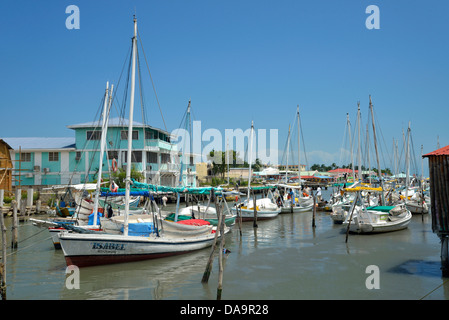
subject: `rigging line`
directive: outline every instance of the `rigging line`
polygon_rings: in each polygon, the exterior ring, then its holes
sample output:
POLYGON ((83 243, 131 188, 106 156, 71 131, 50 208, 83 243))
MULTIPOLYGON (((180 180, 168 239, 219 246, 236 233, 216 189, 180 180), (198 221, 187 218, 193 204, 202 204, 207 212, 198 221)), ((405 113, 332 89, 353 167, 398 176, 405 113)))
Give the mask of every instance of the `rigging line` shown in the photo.
POLYGON ((155 94, 156 99, 161 115, 164 125, 166 131, 168 131, 165 121, 162 111, 159 101, 156 91, 155 87, 151 74, 144 50, 143 45, 141 40, 139 31, 137 31, 138 37, 141 44, 142 49, 144 57, 150 78, 152 84, 153 90, 155 94))

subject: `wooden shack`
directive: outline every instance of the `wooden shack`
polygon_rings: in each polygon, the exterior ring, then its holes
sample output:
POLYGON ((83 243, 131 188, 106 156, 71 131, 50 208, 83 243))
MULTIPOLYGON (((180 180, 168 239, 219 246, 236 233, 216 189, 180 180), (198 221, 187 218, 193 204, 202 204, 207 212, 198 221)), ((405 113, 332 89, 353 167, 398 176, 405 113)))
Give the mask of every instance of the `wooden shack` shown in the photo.
POLYGON ((441 241, 441 259, 443 275, 448 277, 449 273, 448 236, 449 238, 449 145, 427 154, 423 155, 423 158, 428 158, 429 164, 430 191, 431 203, 432 231, 440 237, 441 241))
POLYGON ((12 163, 9 151, 13 149, 2 139, 0 139, 0 190, 12 191, 12 163))

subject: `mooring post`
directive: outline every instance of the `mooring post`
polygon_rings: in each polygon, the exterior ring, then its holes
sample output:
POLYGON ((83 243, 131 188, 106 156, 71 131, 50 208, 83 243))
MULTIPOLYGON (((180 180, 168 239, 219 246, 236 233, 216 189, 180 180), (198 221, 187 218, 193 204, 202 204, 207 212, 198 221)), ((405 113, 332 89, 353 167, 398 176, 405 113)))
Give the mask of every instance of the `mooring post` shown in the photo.
POLYGON ((12 200, 13 212, 13 219, 12 230, 11 247, 15 250, 18 246, 18 204, 17 200, 12 200))
POLYGON ((224 243, 225 239, 224 234, 224 225, 225 223, 223 215, 223 209, 222 211, 220 205, 218 205, 216 209, 218 214, 221 219, 219 219, 219 223, 217 226, 217 234, 219 231, 221 238, 220 244, 219 259, 219 275, 218 279, 217 296, 217 300, 221 300, 223 284, 223 265, 224 243))
MULTIPOLYGON (((209 259, 202 277, 202 283, 207 283, 209 278, 212 267, 214 254, 219 233, 219 229, 215 234, 214 243, 213 243, 209 259)), ((211 192, 211 201, 215 201, 215 205, 217 210, 219 210, 218 207, 218 203, 217 198, 214 194, 214 191, 212 187, 211 192)), ((221 224, 222 219, 222 215, 218 213, 218 219, 217 230, 221 224)))
POLYGON ((445 234, 444 235, 440 235, 441 243, 441 266, 442 274, 445 278, 449 276, 449 264, 448 245, 448 236, 449 235, 445 234))
POLYGON ((0 265, 0 295, 2 299, 2 300, 6 300, 6 230, 7 232, 6 227, 4 221, 3 212, 3 208, 4 207, 0 206, 0 225, 2 237, 2 255, 0 265))
POLYGON ((253 192, 253 206, 254 212, 253 227, 256 228, 258 227, 257 222, 257 217, 256 200, 256 195, 254 189, 253 192))
POLYGON ((313 193, 312 191, 313 201, 313 211, 312 226, 314 228, 316 227, 315 222, 316 206, 316 198, 314 194, 313 193))

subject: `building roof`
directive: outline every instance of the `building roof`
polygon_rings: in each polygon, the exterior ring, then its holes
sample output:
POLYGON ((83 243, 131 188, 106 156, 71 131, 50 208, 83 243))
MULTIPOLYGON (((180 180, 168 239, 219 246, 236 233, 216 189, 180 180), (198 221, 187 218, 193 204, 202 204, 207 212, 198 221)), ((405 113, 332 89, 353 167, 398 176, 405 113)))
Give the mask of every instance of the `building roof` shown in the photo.
POLYGON ((422 157, 434 156, 445 155, 449 155, 449 145, 448 145, 444 147, 436 150, 430 153, 423 155, 422 157))
POLYGON ((75 148, 75 138, 69 137, 62 138, 58 137, 13 137, 11 138, 3 138, 4 141, 12 147, 10 148, 17 150, 20 148, 24 150, 43 149, 58 149, 75 148))
MULTIPOLYGON (((352 173, 352 169, 348 169, 344 168, 346 169, 340 168, 338 168, 333 170, 327 171, 330 173, 352 173)), ((353 170, 356 172, 358 172, 358 170, 353 170)))
MULTIPOLYGON (((91 122, 81 123, 79 124, 69 125, 66 127, 70 129, 87 128, 101 128, 102 124, 101 121, 93 121, 91 122)), ((109 119, 108 123, 108 127, 128 127, 129 123, 129 119, 128 119, 117 117, 118 118, 113 118, 109 119)), ((146 128, 150 128, 164 133, 168 135, 170 135, 170 133, 164 130, 150 126, 150 125, 145 124, 135 121, 133 121, 133 127, 146 128)))

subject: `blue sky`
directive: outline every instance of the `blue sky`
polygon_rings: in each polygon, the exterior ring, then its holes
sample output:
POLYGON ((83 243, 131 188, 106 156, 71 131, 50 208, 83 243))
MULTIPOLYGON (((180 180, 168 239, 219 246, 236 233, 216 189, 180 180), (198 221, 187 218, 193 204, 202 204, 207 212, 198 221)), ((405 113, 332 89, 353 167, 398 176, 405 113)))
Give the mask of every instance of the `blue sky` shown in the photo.
MULTIPOLYGON (((65 126, 94 120, 103 95, 106 81, 116 83, 127 55, 133 30, 132 15, 137 14, 139 31, 168 130, 177 129, 190 98, 195 120, 201 120, 202 128, 231 129, 238 128, 247 129, 253 119, 256 129, 279 129, 279 153, 283 152, 289 124, 293 124, 297 104, 300 108, 302 127, 309 164, 339 162, 348 112, 355 127, 358 100, 361 105, 363 129, 368 119, 368 101, 371 94, 381 136, 385 143, 384 152, 390 152, 393 138, 399 140, 410 121, 415 152, 420 153, 421 144, 425 153, 436 149, 438 137, 441 148, 449 143, 448 119, 449 57, 447 14, 449 10, 448 1, 363 0, 201 1, 197 0, 141 1, 17 1, 0 2, 0 71, 0 104, 4 120, 0 129, 0 137, 72 137, 74 132, 65 126), (380 30, 368 30, 364 23, 369 15, 365 11, 368 5, 377 5, 380 11, 380 30), (66 6, 77 5, 80 11, 80 30, 66 29, 66 6)), ((150 82, 146 79, 145 96, 149 125, 164 127, 150 82)), ((142 78, 149 78, 142 59, 142 78)))

